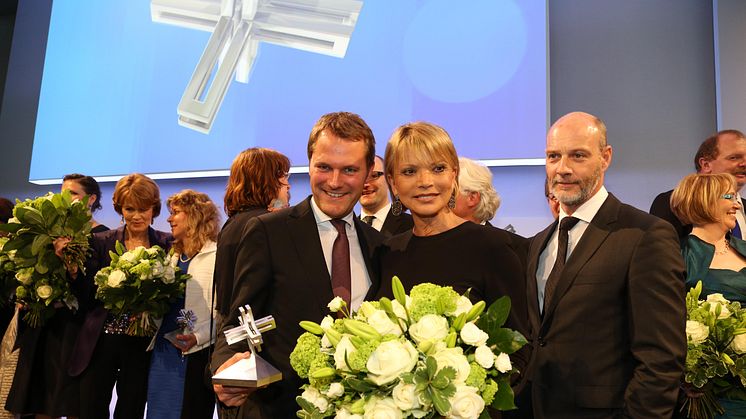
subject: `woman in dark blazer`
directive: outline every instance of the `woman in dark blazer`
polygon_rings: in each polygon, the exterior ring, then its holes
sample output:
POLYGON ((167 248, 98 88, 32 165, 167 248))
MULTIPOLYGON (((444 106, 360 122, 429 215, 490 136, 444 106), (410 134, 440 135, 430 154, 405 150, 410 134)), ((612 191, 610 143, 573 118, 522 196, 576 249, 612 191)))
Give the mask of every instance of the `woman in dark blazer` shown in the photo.
POLYGON ((111 261, 109 252, 115 250, 116 241, 120 241, 128 251, 141 246, 148 248, 157 245, 168 251, 173 237, 168 233, 154 230, 151 226, 153 219, 159 215, 161 208, 159 189, 155 182, 142 174, 131 174, 121 179, 116 185, 113 196, 114 209, 122 218, 124 225, 117 229, 95 234, 92 241, 92 254, 86 267, 87 298, 81 300, 81 309, 86 311, 86 319, 76 342, 69 370, 72 376, 80 375, 81 404, 80 419, 109 417, 109 407, 115 383, 117 390, 117 401, 114 418, 143 418, 147 394, 148 369, 151 355, 146 350, 152 338, 130 336, 125 333, 132 316, 127 314, 120 316, 115 316, 107 311, 99 301, 95 300, 95 287, 93 278, 98 270, 110 265, 111 261))

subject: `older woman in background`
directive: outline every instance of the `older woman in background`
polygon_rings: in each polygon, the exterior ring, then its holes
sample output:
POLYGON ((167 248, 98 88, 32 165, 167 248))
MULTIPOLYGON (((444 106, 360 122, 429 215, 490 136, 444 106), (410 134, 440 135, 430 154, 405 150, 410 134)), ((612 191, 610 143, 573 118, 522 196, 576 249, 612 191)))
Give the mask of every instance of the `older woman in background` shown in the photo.
POLYGON ((115 383, 117 392, 117 401, 114 418, 143 418, 146 400, 150 354, 147 350, 151 337, 136 337, 127 335, 126 331, 132 315, 115 316, 104 309, 102 304, 94 299, 95 291, 93 277, 98 270, 111 264, 110 252, 115 250, 115 242, 120 241, 128 251, 141 246, 148 248, 157 245, 169 251, 172 239, 171 234, 154 230, 151 226, 153 219, 160 214, 161 206, 159 188, 153 180, 142 174, 130 174, 119 180, 114 188, 113 201, 115 211, 122 216, 123 226, 117 229, 94 234, 92 242, 92 254, 86 267, 86 281, 89 285, 88 298, 81 302, 81 308, 87 311, 86 320, 77 340, 69 371, 74 376, 80 374, 81 396, 80 419, 109 417, 109 406, 115 383))
MULTIPOLYGON (((33 414, 38 418, 69 416, 74 417, 79 415, 79 380, 68 375, 67 368, 83 319, 82 311, 73 312, 63 305, 59 304, 53 317, 40 328, 27 328, 22 322, 19 328, 16 345, 19 349, 18 362, 6 405, 8 410, 20 414, 33 414)), ((72 174, 64 176, 61 191, 68 190, 75 201, 88 197, 87 205, 91 212, 101 208, 100 202, 101 190, 96 180, 89 176, 78 174, 72 174)), ((84 278, 76 279, 78 266, 68 267, 74 273, 68 276, 71 282, 72 291, 80 301, 87 289, 84 278)), ((69 238, 59 238, 54 242, 59 257, 69 238)), ((92 219, 92 232, 109 230, 92 219)))
MULTIPOLYGON (((670 201, 672 211, 683 223, 693 225, 692 232, 682 244, 682 251, 686 264, 687 275, 686 284, 689 288, 696 286, 698 281, 702 281, 702 297, 715 293, 719 293, 729 300, 746 304, 746 242, 729 234, 736 224, 736 212, 741 206, 736 194, 737 188, 735 178, 729 174, 691 174, 682 179, 671 195, 670 201)), ((725 410, 725 414, 717 418, 746 418, 746 401, 723 399, 718 400, 725 410)))
POLYGON ((394 196, 394 207, 404 205, 410 209, 414 223, 414 230, 393 237, 387 241, 389 249, 381 258, 381 296, 392 297, 391 277, 397 275, 407 290, 423 281, 450 287, 461 294, 469 290, 472 300, 484 300, 488 305, 501 296, 510 296, 513 307, 506 326, 526 333, 527 316, 524 273, 519 258, 511 248, 507 236, 496 229, 465 221, 454 212, 459 191, 459 161, 453 144, 447 132, 436 125, 424 122, 416 122, 401 126, 392 135, 385 151, 385 171, 394 196))
POLYGON ((229 218, 224 225, 219 235, 215 269, 215 285, 216 311, 222 315, 228 315, 230 309, 234 281, 233 277, 237 251, 245 225, 252 218, 289 205, 290 195, 290 186, 288 182, 288 174, 290 167, 290 160, 279 152, 264 148, 250 148, 240 153, 232 163, 224 200, 224 209, 229 218))
POLYGON ((185 298, 178 299, 165 316, 155 339, 148 386, 147 417, 157 419, 180 418, 212 418, 215 404, 212 386, 205 385, 204 374, 208 359, 209 346, 214 342, 213 314, 211 309, 216 246, 220 218, 217 207, 206 194, 188 189, 168 197, 167 204, 170 214, 168 219, 174 239, 173 248, 178 258, 178 268, 192 276, 186 283, 185 298), (194 314, 193 330, 183 331, 176 319, 180 316, 184 317, 181 311, 194 314))

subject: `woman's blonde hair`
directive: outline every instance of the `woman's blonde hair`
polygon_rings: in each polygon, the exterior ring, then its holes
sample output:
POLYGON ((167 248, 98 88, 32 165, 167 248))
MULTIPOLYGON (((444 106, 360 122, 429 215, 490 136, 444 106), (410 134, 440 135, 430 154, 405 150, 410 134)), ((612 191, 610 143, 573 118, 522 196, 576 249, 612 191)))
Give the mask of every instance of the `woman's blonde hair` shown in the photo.
POLYGON ((413 122, 398 127, 391 136, 387 145, 384 158, 386 175, 393 177, 395 168, 400 164, 403 155, 409 154, 415 156, 420 162, 431 162, 443 160, 455 171, 455 193, 458 193, 459 159, 452 141, 447 132, 442 128, 434 124, 426 122, 413 122))
POLYGON ((685 224, 700 225, 719 222, 720 216, 717 204, 722 195, 736 189, 736 182, 734 177, 729 173, 713 174, 689 174, 681 180, 672 193, 670 200, 671 211, 685 224))
POLYGON ((214 203, 207 194, 187 189, 170 196, 167 201, 167 205, 170 211, 176 206, 185 213, 187 222, 186 231, 187 240, 182 240, 176 239, 173 244, 174 251, 180 253, 190 255, 195 255, 209 241, 216 241, 218 235, 220 218, 218 209, 214 203))

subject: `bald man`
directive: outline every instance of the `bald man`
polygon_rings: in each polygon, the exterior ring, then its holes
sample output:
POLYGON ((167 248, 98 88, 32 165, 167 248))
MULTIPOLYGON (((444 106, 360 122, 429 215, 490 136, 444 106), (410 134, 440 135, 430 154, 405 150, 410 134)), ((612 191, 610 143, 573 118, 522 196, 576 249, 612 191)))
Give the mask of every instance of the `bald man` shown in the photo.
POLYGON ((604 188, 604 177, 612 159, 612 149, 606 140, 606 127, 600 119, 587 113, 574 112, 559 119, 548 131, 546 147, 546 168, 550 191, 560 202, 559 219, 534 238, 529 249, 527 287, 532 353, 523 379, 525 384, 521 417, 550 418, 670 418, 673 412, 683 371, 687 344, 685 333, 684 268, 675 231, 669 223, 622 203, 604 188))

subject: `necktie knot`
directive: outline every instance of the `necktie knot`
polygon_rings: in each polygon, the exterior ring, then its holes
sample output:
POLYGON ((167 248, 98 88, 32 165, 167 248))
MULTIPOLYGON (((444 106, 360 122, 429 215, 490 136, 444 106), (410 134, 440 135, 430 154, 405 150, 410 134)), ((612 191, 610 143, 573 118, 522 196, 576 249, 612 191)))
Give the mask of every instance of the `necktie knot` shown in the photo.
POLYGON ((346 231, 345 226, 346 228, 346 223, 344 220, 340 219, 333 219, 332 218, 331 223, 335 228, 340 235, 346 235, 346 231))
POLYGON ((564 232, 568 232, 571 229, 580 221, 578 218, 569 216, 564 218, 563 218, 560 223, 560 230, 564 232))
POLYGON ((372 225, 372 223, 375 218, 376 217, 372 215, 368 215, 363 217, 362 216, 362 220, 365 224, 372 225))

